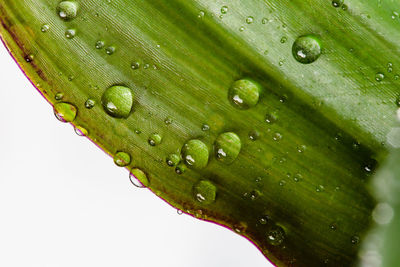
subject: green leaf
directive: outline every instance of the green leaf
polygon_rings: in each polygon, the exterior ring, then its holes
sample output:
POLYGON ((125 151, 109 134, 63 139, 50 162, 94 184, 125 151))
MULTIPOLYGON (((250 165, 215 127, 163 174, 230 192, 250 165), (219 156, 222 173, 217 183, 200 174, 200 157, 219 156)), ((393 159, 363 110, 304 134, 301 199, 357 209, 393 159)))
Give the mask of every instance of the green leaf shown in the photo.
POLYGON ((394 125, 398 82, 400 27, 395 3, 357 0, 334 3, 325 0, 263 1, 159 0, 149 1, 95 0, 68 2, 58 2, 47 0, 0 0, 1 36, 21 67, 48 101, 57 107, 68 107, 64 121, 69 121, 115 159, 118 165, 127 167, 141 183, 176 207, 198 218, 225 225, 253 241, 264 254, 277 265, 318 266, 322 265, 347 266, 355 262, 359 247, 370 224, 375 201, 365 186, 376 165, 387 153, 384 143, 387 134, 394 125))

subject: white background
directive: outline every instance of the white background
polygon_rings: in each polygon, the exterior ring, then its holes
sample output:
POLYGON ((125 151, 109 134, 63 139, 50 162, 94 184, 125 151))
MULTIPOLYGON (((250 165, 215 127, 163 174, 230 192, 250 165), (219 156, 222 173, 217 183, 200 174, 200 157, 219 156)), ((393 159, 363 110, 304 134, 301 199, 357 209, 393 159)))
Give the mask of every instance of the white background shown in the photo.
POLYGON ((0 208, 0 266, 7 267, 136 267, 266 267, 271 266, 262 255, 250 242, 228 230, 216 225, 197 220, 187 215, 178 215, 176 210, 145 189, 138 189, 130 184, 127 171, 116 167, 111 159, 87 139, 77 136, 70 125, 58 122, 54 117, 51 107, 40 95, 21 72, 4 47, 0 43, 0 208))

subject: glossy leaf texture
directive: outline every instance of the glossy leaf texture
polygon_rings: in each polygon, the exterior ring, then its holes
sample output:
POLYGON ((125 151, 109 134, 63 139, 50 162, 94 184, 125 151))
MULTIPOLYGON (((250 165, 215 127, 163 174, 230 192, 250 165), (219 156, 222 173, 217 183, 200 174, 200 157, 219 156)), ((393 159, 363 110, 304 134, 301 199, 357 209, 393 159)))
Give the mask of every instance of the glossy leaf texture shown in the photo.
POLYGON ((116 0, 60 1, 40 0, 0 0, 1 37, 26 74, 47 100, 54 105, 57 117, 62 121, 73 123, 78 132, 87 136, 114 158, 116 165, 128 168, 135 185, 148 188, 177 208, 198 218, 215 222, 228 227, 251 240, 277 266, 350 266, 356 261, 358 249, 370 224, 375 201, 365 185, 377 164, 386 154, 385 137, 395 124, 393 117, 398 90, 400 23, 395 11, 396 1, 386 2, 351 0, 336 4, 325 0, 292 1, 252 0, 248 1, 174 0, 130 1, 116 0))

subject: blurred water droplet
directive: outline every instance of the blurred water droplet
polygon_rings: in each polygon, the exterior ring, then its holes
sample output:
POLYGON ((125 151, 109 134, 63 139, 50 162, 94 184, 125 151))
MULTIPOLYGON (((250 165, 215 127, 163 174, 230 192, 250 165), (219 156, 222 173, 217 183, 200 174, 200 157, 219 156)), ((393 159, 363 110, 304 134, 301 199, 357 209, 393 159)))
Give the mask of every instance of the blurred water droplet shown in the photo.
POLYGON ((196 183, 193 187, 193 192, 195 199, 203 204, 210 204, 214 202, 216 198, 217 189, 215 185, 209 181, 205 180, 200 180, 200 181, 196 183))

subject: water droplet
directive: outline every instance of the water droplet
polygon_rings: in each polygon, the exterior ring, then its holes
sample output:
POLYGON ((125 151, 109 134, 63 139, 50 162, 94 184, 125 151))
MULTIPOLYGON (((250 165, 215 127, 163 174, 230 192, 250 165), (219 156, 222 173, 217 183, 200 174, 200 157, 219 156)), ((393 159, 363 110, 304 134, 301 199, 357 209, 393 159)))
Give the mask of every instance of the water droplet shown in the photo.
POLYGON ((131 160, 131 156, 128 153, 120 151, 114 155, 114 162, 117 166, 122 167, 124 167, 130 164, 131 160))
POLYGON ((177 209, 177 213, 178 215, 182 215, 183 213, 183 211, 179 209, 177 209))
POLYGON ((133 106, 133 92, 129 88, 122 86, 113 86, 105 90, 103 94, 102 99, 102 103, 103 107, 107 114, 113 117, 118 118, 126 118, 129 116, 133 106))
POLYGON ((242 25, 239 29, 240 32, 243 32, 245 29, 242 25))
POLYGON ((77 3, 70 1, 63 1, 59 3, 57 7, 57 12, 60 18, 67 21, 74 19, 77 15, 78 10, 78 6, 77 3))
POLYGON ((259 95, 261 90, 261 86, 253 80, 247 79, 240 79, 242 80, 235 81, 230 88, 228 94, 228 98, 233 106, 239 109, 248 109, 254 106, 258 103, 259 99, 259 95))
POLYGON ((28 54, 30 55, 25 56, 25 58, 24 58, 26 62, 30 63, 31 62, 33 61, 34 57, 34 55, 32 54, 28 54))
POLYGON ((364 168, 364 171, 368 173, 371 173, 375 170, 377 163, 378 162, 374 159, 369 159, 365 164, 363 168, 364 168))
POLYGON ((248 135, 248 136, 251 141, 255 141, 259 138, 260 134, 258 131, 254 130, 252 131, 250 131, 248 135))
POLYGON ((196 183, 193 187, 193 192, 195 199, 203 204, 210 204, 214 202, 215 202, 216 197, 217 189, 215 185, 209 181, 205 180, 200 180, 200 181, 196 183))
POLYGON ((105 44, 105 42, 101 40, 100 40, 95 43, 95 47, 96 49, 100 49, 104 48, 105 44))
POLYGON ((276 141, 280 141, 282 138, 283 137, 280 133, 276 132, 273 136, 273 140, 276 141))
POLYGON ((293 180, 296 182, 298 182, 302 180, 303 179, 302 175, 298 173, 299 174, 295 174, 293 177, 293 180))
POLYGON ((198 15, 198 18, 203 18, 205 16, 205 12, 204 11, 200 11, 198 15))
POLYGON ((181 160, 179 155, 174 153, 167 156, 169 157, 166 158, 166 162, 168 166, 173 167, 177 166, 180 162, 181 160))
POLYGON ((240 152, 241 148, 241 141, 238 135, 232 132, 225 132, 227 133, 220 134, 217 138, 214 144, 215 153, 217 160, 218 160, 226 164, 230 164, 236 159, 240 152))
POLYGON ((224 14, 226 14, 228 11, 228 7, 227 6, 223 6, 221 9, 221 13, 224 14))
POLYGON ((63 99, 64 95, 62 92, 58 92, 57 94, 56 92, 55 99, 55 100, 59 101, 63 99))
POLYGON ((65 37, 68 39, 73 39, 76 35, 76 30, 74 29, 67 29, 65 33, 65 37))
POLYGON ((140 188, 144 188, 149 186, 150 182, 147 176, 141 169, 137 168, 132 168, 129 177, 132 184, 137 187, 140 188))
POLYGON ((251 16, 250 16, 246 18, 246 23, 248 24, 252 24, 254 20, 255 19, 251 16))
POLYGON ((336 8, 340 7, 343 3, 343 0, 332 0, 332 6, 336 8))
POLYGON ((261 24, 266 24, 270 21, 266 18, 263 18, 261 22, 263 23, 261 24))
POLYGON ((154 133, 150 135, 148 139, 148 143, 152 146, 155 146, 160 144, 162 140, 162 138, 158 133, 154 133))
POLYGON ((50 29, 50 26, 48 24, 44 24, 43 26, 42 24, 41 31, 41 32, 45 33, 46 32, 50 29))
POLYGON ((114 46, 110 46, 105 49, 107 55, 111 55, 115 53, 116 49, 114 46))
POLYGON ((351 237, 351 243, 354 245, 358 244, 360 240, 359 236, 355 235, 351 237))
POLYGON ((299 62, 304 64, 308 64, 313 62, 317 60, 321 54, 321 45, 319 40, 317 36, 311 35, 306 35, 304 36, 298 37, 294 43, 292 49, 292 53, 295 59, 299 62))
POLYGON ((322 185, 318 185, 316 188, 316 192, 323 192, 325 189, 326 188, 322 185))
POLYGON ((180 163, 176 166, 175 171, 176 173, 180 175, 181 174, 185 173, 187 167, 186 166, 184 163, 180 163))
POLYGON ((92 109, 95 105, 95 101, 92 99, 87 99, 85 103, 85 108, 90 109, 92 109))
POLYGON ((284 42, 285 44, 287 40, 287 37, 282 37, 280 41, 283 45, 284 42))
POLYGON ((286 185, 286 181, 284 180, 280 180, 279 185, 281 186, 285 186, 286 185))
POLYGON ((286 237, 286 236, 285 232, 283 228, 279 226, 274 226, 267 234, 267 239, 268 243, 274 246, 276 246, 281 245, 286 237))
POLYGON ((168 117, 164 119, 164 123, 167 125, 168 125, 172 124, 173 120, 169 117, 168 117))
POLYGON ((207 124, 203 124, 201 128, 203 132, 204 131, 209 131, 210 130, 210 126, 207 124))
POLYGON ((74 130, 77 135, 82 137, 83 136, 87 136, 88 134, 87 128, 86 130, 84 127, 80 126, 76 126, 74 129, 74 130))
POLYGON ((265 120, 267 123, 272 124, 277 121, 278 117, 276 113, 272 112, 270 113, 269 113, 266 115, 265 120))
POLYGON ((342 5, 342 10, 345 11, 349 10, 348 9, 348 6, 345 4, 342 5))
POLYGON ((54 113, 57 119, 62 122, 66 123, 67 122, 72 122, 76 118, 77 112, 77 108, 73 105, 69 103, 62 102, 60 103, 56 103, 54 106, 54 113))
POLYGON ((269 220, 269 216, 267 215, 262 216, 259 220, 260 224, 265 225, 267 224, 269 220))
POLYGON ((385 75, 383 73, 380 72, 376 73, 375 78, 375 79, 377 82, 381 82, 385 77, 385 75))
POLYGON ((181 150, 181 154, 184 161, 187 166, 191 168, 198 169, 204 168, 206 167, 208 163, 209 153, 208 147, 201 141, 196 139, 191 139, 193 140, 190 140, 184 144, 181 150))
POLYGON ((131 68, 134 70, 136 70, 140 68, 140 63, 138 62, 134 62, 131 64, 131 68))
POLYGON ((337 227, 336 223, 331 223, 329 226, 330 229, 335 231, 337 228, 337 227))

